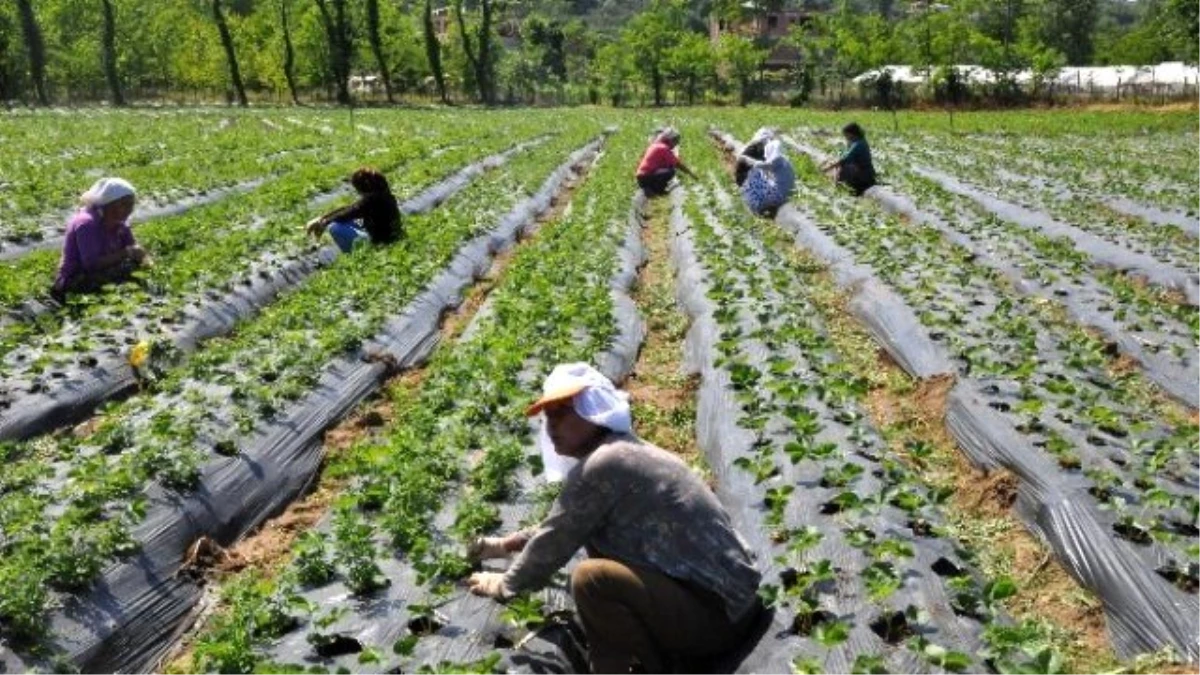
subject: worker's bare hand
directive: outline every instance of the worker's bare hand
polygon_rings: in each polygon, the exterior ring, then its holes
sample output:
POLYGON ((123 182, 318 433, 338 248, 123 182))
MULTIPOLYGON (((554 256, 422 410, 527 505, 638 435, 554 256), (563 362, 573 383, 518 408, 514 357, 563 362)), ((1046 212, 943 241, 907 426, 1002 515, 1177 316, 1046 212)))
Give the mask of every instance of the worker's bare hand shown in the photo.
POLYGON ((521 531, 504 537, 483 537, 475 540, 468 549, 468 558, 476 561, 480 560, 508 558, 522 550, 527 542, 527 538, 521 531))
POLYGON ((487 572, 479 572, 471 575, 467 582, 470 592, 477 595, 499 599, 508 598, 510 594, 504 583, 504 577, 503 573, 487 572))
POLYGON ((468 558, 475 561, 491 559, 506 558, 512 554, 505 547, 505 538, 499 537, 482 537, 475 540, 468 549, 468 558))
POLYGON ((307 233, 315 237, 320 237, 324 232, 326 225, 322 218, 314 218, 307 223, 306 228, 307 233))
POLYGON ((137 245, 132 245, 126 248, 126 252, 130 259, 137 264, 141 264, 147 260, 146 251, 141 247, 137 245))

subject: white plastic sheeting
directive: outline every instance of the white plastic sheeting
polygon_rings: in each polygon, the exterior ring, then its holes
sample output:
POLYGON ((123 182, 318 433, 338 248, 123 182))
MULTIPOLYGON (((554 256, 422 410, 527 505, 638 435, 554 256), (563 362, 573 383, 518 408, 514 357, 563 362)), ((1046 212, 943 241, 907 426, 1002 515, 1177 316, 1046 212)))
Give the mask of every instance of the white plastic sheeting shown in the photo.
MULTIPOLYGON (((1179 62, 1164 62, 1156 65, 1135 66, 1131 65, 1064 67, 1046 82, 1057 87, 1081 91, 1088 90, 1111 91, 1130 86, 1168 91, 1181 91, 1188 87, 1195 87, 1200 79, 1200 67, 1179 62)), ((852 80, 857 83, 870 83, 888 72, 896 83, 923 85, 928 79, 930 71, 923 68, 905 65, 889 65, 863 72, 852 80)), ((989 84, 997 80, 995 72, 981 66, 960 64, 953 67, 965 82, 972 84, 989 84)), ((1018 84, 1026 85, 1034 80, 1034 73, 1028 69, 1015 72, 1014 79, 1018 84)))

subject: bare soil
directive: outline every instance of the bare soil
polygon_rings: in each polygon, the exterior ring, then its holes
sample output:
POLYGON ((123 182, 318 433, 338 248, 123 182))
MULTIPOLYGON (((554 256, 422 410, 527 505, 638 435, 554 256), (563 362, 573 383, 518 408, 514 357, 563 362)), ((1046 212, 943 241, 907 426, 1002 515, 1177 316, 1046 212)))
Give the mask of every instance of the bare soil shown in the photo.
POLYGON ((646 320, 647 334, 634 369, 623 385, 632 398, 638 434, 645 440, 679 455, 693 465, 703 468, 703 455, 696 444, 695 434, 696 400, 700 377, 684 373, 682 359, 688 321, 676 303, 674 293, 674 275, 670 265, 668 221, 669 203, 667 199, 660 199, 650 203, 642 234, 648 262, 640 271, 633 298, 646 320))

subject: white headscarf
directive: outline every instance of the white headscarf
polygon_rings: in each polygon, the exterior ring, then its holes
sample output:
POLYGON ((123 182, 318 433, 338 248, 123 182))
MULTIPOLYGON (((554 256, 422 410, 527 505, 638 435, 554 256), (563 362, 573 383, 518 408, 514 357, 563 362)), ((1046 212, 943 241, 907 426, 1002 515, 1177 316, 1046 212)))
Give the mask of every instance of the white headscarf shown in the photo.
POLYGON ((751 145, 771 140, 775 138, 776 134, 775 129, 771 127, 763 127, 758 129, 752 137, 747 145, 751 145))
POLYGON ((772 163, 783 155, 782 142, 776 138, 772 138, 765 144, 764 151, 764 163, 772 163))
POLYGON ((126 180, 114 177, 98 179, 81 197, 83 204, 90 207, 105 206, 126 197, 135 196, 136 192, 133 186, 126 180))
MULTIPOLYGON (((617 389, 609 379, 585 362, 557 365, 543 383, 543 393, 547 394, 572 388, 584 387, 571 398, 573 410, 585 420, 618 433, 632 433, 632 419, 628 394, 617 389)), ((539 445, 546 479, 551 482, 560 482, 579 461, 557 453, 548 435, 543 417, 539 437, 539 445)))

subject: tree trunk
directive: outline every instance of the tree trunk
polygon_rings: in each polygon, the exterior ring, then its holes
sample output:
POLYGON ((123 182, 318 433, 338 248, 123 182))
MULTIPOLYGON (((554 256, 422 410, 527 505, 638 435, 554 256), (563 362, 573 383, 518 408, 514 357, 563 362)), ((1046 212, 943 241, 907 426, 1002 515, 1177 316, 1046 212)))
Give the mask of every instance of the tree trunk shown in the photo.
POLYGON ((116 27, 115 12, 111 0, 102 0, 103 16, 104 21, 102 41, 102 55, 103 65, 112 100, 112 104, 116 106, 125 106, 126 102, 121 87, 118 69, 116 46, 116 27))
POLYGON ((496 96, 493 72, 491 40, 492 6, 491 0, 482 0, 481 22, 478 31, 478 41, 479 47, 477 79, 481 81, 481 89, 486 105, 494 105, 496 101, 496 96))
POLYGON ((651 74, 652 83, 654 94, 654 103, 656 107, 661 107, 663 104, 662 89, 662 77, 658 68, 654 67, 651 74))
POLYGON ((281 20, 285 51, 283 67, 286 80, 293 104, 300 105, 294 74, 295 56, 289 25, 288 4, 290 0, 280 0, 281 20))
POLYGON ((463 44, 464 54, 471 69, 476 75, 476 86, 478 98, 481 102, 486 102, 486 98, 484 94, 484 84, 480 81, 479 76, 480 71, 478 59, 471 42, 471 36, 467 31, 462 9, 462 0, 454 0, 454 9, 457 23, 463 44))
POLYGON ((330 48, 332 69, 336 82, 336 99, 339 104, 350 105, 352 101, 348 87, 350 74, 350 44, 345 7, 345 0, 315 0, 325 27, 330 48), (330 14, 327 2, 333 2, 334 16, 330 14))
POLYGON ((340 69, 338 98, 339 102, 348 105, 353 103, 348 89, 351 72, 352 48, 349 21, 346 12, 346 0, 333 0, 338 41, 340 48, 338 52, 338 64, 340 69))
POLYGON ((230 71, 231 80, 237 97, 238 103, 241 107, 249 107, 243 83, 232 37, 230 32, 221 7, 221 0, 212 0, 213 17, 216 24, 225 53, 230 71))
POLYGON ((448 100, 443 69, 441 60, 440 43, 437 37, 433 20, 432 5, 432 0, 425 0, 424 7, 424 31, 426 54, 442 103, 447 104, 448 100))
POLYGON ((369 42, 380 74, 383 80, 387 100, 390 104, 395 102, 392 89, 389 70, 384 56, 381 37, 379 30, 379 11, 378 0, 366 0, 367 25, 369 42))
POLYGON ((28 50, 30 65, 30 70, 39 104, 47 107, 50 103, 45 81, 45 68, 46 62, 44 40, 30 0, 17 0, 17 5, 22 25, 22 30, 28 50))

